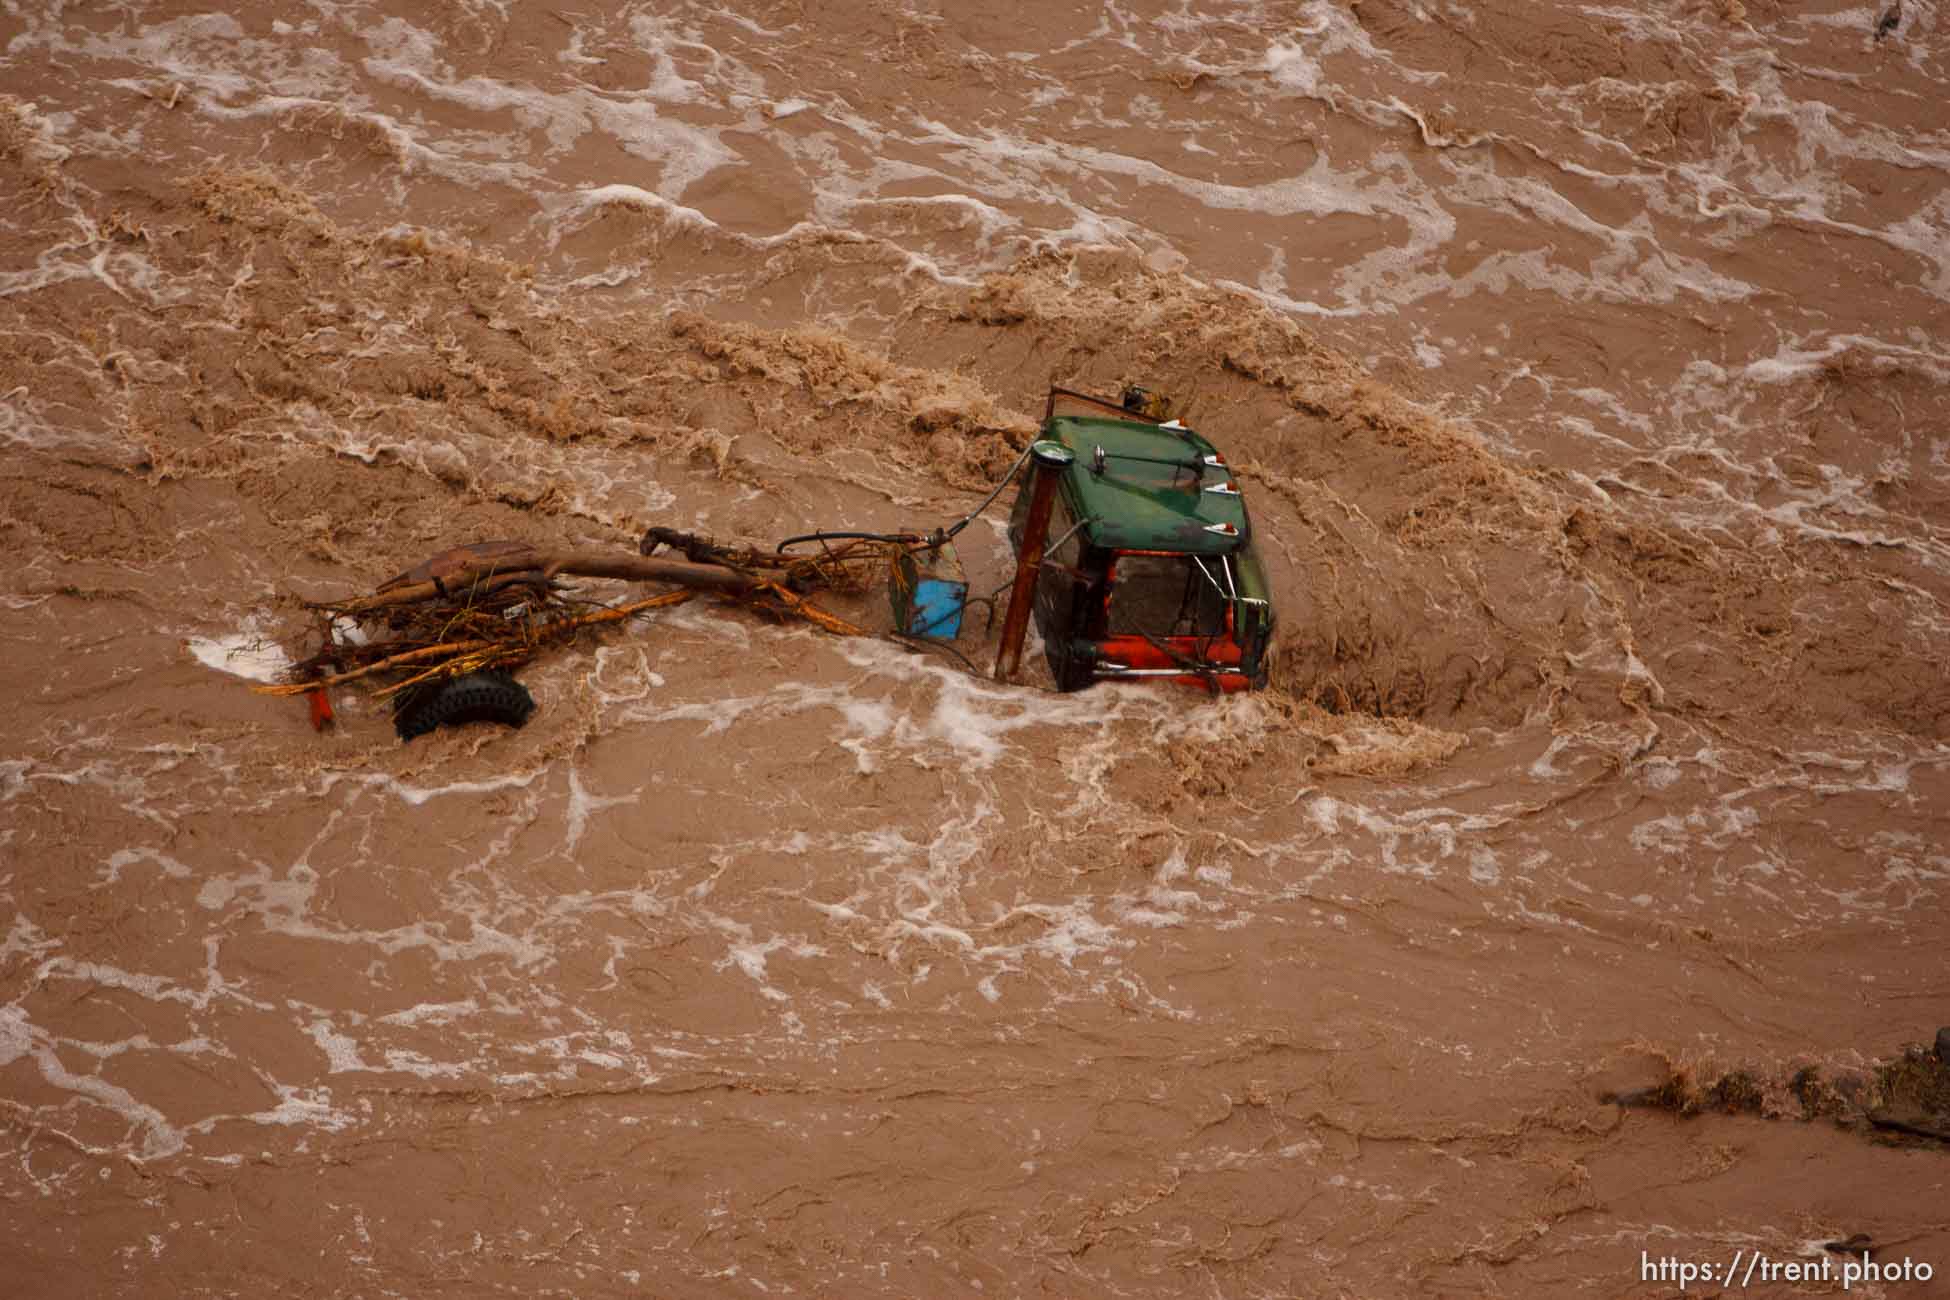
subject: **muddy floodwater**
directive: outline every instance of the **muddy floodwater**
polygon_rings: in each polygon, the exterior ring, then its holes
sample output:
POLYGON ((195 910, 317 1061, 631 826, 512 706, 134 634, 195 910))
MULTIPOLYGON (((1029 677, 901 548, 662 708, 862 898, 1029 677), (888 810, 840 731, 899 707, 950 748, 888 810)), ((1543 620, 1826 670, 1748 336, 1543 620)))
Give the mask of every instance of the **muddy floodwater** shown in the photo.
MULTIPOLYGON (((1945 0, 1126 0, 1080 3, 407 0, 0 0, 0 1293, 17 1297, 1601 1297, 1844 1294, 1950 1297, 1950 1148, 1901 1101, 1950 1016, 1950 13, 1945 0), (1126 683, 1059 695, 1034 644, 1021 682, 999 685, 980 607, 951 655, 696 600, 594 632, 525 668, 534 719, 398 740, 385 702, 347 684, 321 733, 300 700, 253 693, 305 653, 306 602, 350 597, 451 544, 489 538, 629 553, 654 525, 760 546, 812 529, 926 530, 971 511, 1034 438, 1049 386, 1170 393, 1237 471, 1280 615, 1270 690, 1236 696, 1126 683)), ((978 592, 1007 583, 1006 497, 957 543, 978 592)), ((620 603, 655 587, 578 579, 580 598, 620 603)), ((892 616, 872 592, 847 608, 882 631, 892 616)))

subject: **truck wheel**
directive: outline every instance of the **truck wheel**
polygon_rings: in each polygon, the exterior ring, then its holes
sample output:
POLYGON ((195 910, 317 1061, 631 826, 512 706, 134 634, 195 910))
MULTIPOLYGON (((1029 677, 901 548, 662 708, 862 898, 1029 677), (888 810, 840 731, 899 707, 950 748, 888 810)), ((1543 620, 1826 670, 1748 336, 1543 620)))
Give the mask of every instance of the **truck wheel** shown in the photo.
POLYGON ((494 722, 518 728, 525 724, 535 707, 531 693, 505 671, 492 670, 467 674, 412 692, 395 708, 394 725, 402 741, 409 741, 444 725, 457 725, 473 722, 494 722))

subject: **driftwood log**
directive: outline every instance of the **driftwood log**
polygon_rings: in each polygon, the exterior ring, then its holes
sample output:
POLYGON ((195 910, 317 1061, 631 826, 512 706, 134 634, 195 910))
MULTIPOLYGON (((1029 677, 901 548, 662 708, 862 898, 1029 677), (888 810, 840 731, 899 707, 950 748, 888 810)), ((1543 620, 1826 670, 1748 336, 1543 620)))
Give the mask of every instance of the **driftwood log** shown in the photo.
POLYGON ((615 553, 543 550, 523 543, 488 542, 453 548, 383 583, 374 594, 338 605, 339 612, 352 615, 434 599, 444 599, 470 588, 480 594, 519 584, 540 584, 562 574, 635 581, 664 582, 688 588, 737 595, 749 594, 764 584, 764 580, 738 570, 716 565, 615 553))

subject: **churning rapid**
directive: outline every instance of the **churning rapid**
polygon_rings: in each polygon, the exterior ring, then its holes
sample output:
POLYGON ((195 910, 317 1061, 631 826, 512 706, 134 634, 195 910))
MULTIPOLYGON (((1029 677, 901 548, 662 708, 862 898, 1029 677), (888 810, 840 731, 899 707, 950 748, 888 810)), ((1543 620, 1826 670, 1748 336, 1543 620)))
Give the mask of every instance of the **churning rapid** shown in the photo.
MULTIPOLYGON (((1808 1264, 1814 1281, 1761 1270, 1742 1295, 1839 1293, 1841 1261, 1910 1266, 1852 1294, 1950 1295, 1950 1155, 1933 1039, 1950 999, 1950 4, 1805 0, 1152 0, 1075 4, 271 0, 249 5, 0 0, 0 634, 11 687, 0 734, 0 1266, 9 1295, 1624 1296, 1678 1293, 1647 1261, 1729 1264, 1808 1264), (397 740, 384 702, 347 685, 322 733, 299 702, 252 693, 304 653, 305 602, 347 598, 450 544, 495 538, 628 552, 651 525, 761 546, 811 529, 927 529, 970 511, 1034 437, 1048 386, 1170 393, 1238 471, 1280 615, 1271 690, 1219 699, 1171 687, 1003 685, 947 657, 696 600, 587 637, 526 669, 534 720, 397 740)), ((959 543, 978 589, 1007 581, 1006 496, 959 543)), ((654 589, 585 580, 582 596, 616 602, 654 589)), ((959 649, 992 662, 978 610, 959 649)))

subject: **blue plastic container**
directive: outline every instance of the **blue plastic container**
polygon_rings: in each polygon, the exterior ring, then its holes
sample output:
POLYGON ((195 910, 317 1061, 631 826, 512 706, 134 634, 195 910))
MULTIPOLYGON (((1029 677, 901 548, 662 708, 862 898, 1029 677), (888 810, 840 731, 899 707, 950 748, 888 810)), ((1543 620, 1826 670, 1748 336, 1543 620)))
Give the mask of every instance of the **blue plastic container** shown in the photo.
POLYGON ((896 559, 889 590, 896 627, 903 635, 949 640, 958 637, 967 596, 967 581, 951 543, 935 549, 904 553, 896 559))

